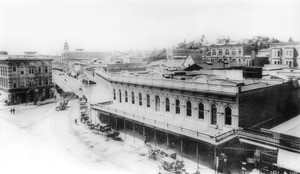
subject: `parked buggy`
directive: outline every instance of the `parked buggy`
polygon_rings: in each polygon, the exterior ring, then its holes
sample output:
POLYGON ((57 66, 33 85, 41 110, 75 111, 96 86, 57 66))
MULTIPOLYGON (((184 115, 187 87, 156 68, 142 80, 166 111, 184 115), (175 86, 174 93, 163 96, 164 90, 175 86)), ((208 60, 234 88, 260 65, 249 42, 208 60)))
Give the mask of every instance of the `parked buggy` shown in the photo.
POLYGON ((184 174, 186 173, 185 170, 184 166, 183 161, 175 160, 173 158, 167 157, 165 157, 161 159, 159 166, 159 174, 184 174))
POLYGON ((58 105, 55 109, 57 110, 55 111, 65 110, 67 107, 68 101, 60 101, 59 106, 58 105))

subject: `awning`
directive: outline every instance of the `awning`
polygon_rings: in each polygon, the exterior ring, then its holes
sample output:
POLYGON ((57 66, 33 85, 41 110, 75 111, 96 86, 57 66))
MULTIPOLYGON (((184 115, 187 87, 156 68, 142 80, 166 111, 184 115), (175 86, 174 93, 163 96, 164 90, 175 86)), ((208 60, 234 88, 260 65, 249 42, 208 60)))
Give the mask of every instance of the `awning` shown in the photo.
POLYGON ((300 154, 298 153, 288 151, 280 149, 279 148, 278 153, 277 164, 275 165, 281 168, 283 168, 300 173, 300 164, 299 166, 300 158, 300 154))
POLYGON ((278 149, 269 145, 267 145, 260 143, 249 140, 248 140, 241 138, 240 137, 240 141, 244 143, 251 144, 257 146, 258 146, 269 149, 273 150, 277 150, 278 149))

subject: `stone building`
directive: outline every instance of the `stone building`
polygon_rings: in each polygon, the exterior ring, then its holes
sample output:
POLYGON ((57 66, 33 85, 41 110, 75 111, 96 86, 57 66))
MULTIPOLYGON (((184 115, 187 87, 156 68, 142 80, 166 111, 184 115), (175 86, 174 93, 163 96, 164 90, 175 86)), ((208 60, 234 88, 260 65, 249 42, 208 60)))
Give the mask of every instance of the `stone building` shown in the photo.
POLYGON ((269 57, 270 64, 279 65, 287 65, 290 67, 298 67, 300 63, 300 58, 299 54, 300 50, 300 42, 285 42, 283 43, 274 43, 270 44, 270 59, 269 57))
POLYGON ((8 93, 8 97, 6 101, 9 104, 14 104, 23 103, 36 100, 42 100, 50 98, 53 96, 51 89, 53 87, 52 78, 52 58, 47 57, 39 56, 34 52, 25 52, 25 55, 2 55, 0 58, 0 89, 8 93))
POLYGON ((206 62, 213 62, 211 63, 218 62, 225 62, 223 61, 230 62, 235 61, 244 63, 248 65, 249 66, 251 66, 253 61, 252 45, 251 44, 239 43, 223 43, 219 44, 203 45, 203 48, 202 48, 205 53, 205 57, 203 57, 203 61, 206 62))

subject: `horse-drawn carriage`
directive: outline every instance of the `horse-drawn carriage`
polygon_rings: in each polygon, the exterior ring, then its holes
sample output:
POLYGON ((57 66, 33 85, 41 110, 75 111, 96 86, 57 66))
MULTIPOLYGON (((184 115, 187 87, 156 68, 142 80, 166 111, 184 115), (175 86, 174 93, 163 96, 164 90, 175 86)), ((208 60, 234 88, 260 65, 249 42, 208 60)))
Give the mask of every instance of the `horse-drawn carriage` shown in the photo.
POLYGON ((68 102, 69 101, 60 101, 58 106, 54 109, 56 109, 56 111, 65 110, 67 108, 68 102))

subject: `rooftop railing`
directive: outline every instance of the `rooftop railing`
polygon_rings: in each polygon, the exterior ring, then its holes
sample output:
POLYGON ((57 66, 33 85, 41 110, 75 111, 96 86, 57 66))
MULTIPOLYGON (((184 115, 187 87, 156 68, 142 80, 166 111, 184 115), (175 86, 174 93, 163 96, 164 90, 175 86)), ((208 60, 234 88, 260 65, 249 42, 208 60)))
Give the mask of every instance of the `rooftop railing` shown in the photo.
POLYGON ((199 82, 190 80, 186 80, 164 79, 159 79, 147 77, 131 76, 127 76, 115 75, 101 72, 103 73, 99 74, 103 77, 112 81, 127 83, 143 85, 161 87, 165 87, 169 88, 186 90, 195 91, 206 91, 222 93, 235 94, 237 94, 239 90, 238 86, 236 84, 232 84, 212 81, 213 82, 199 82))

